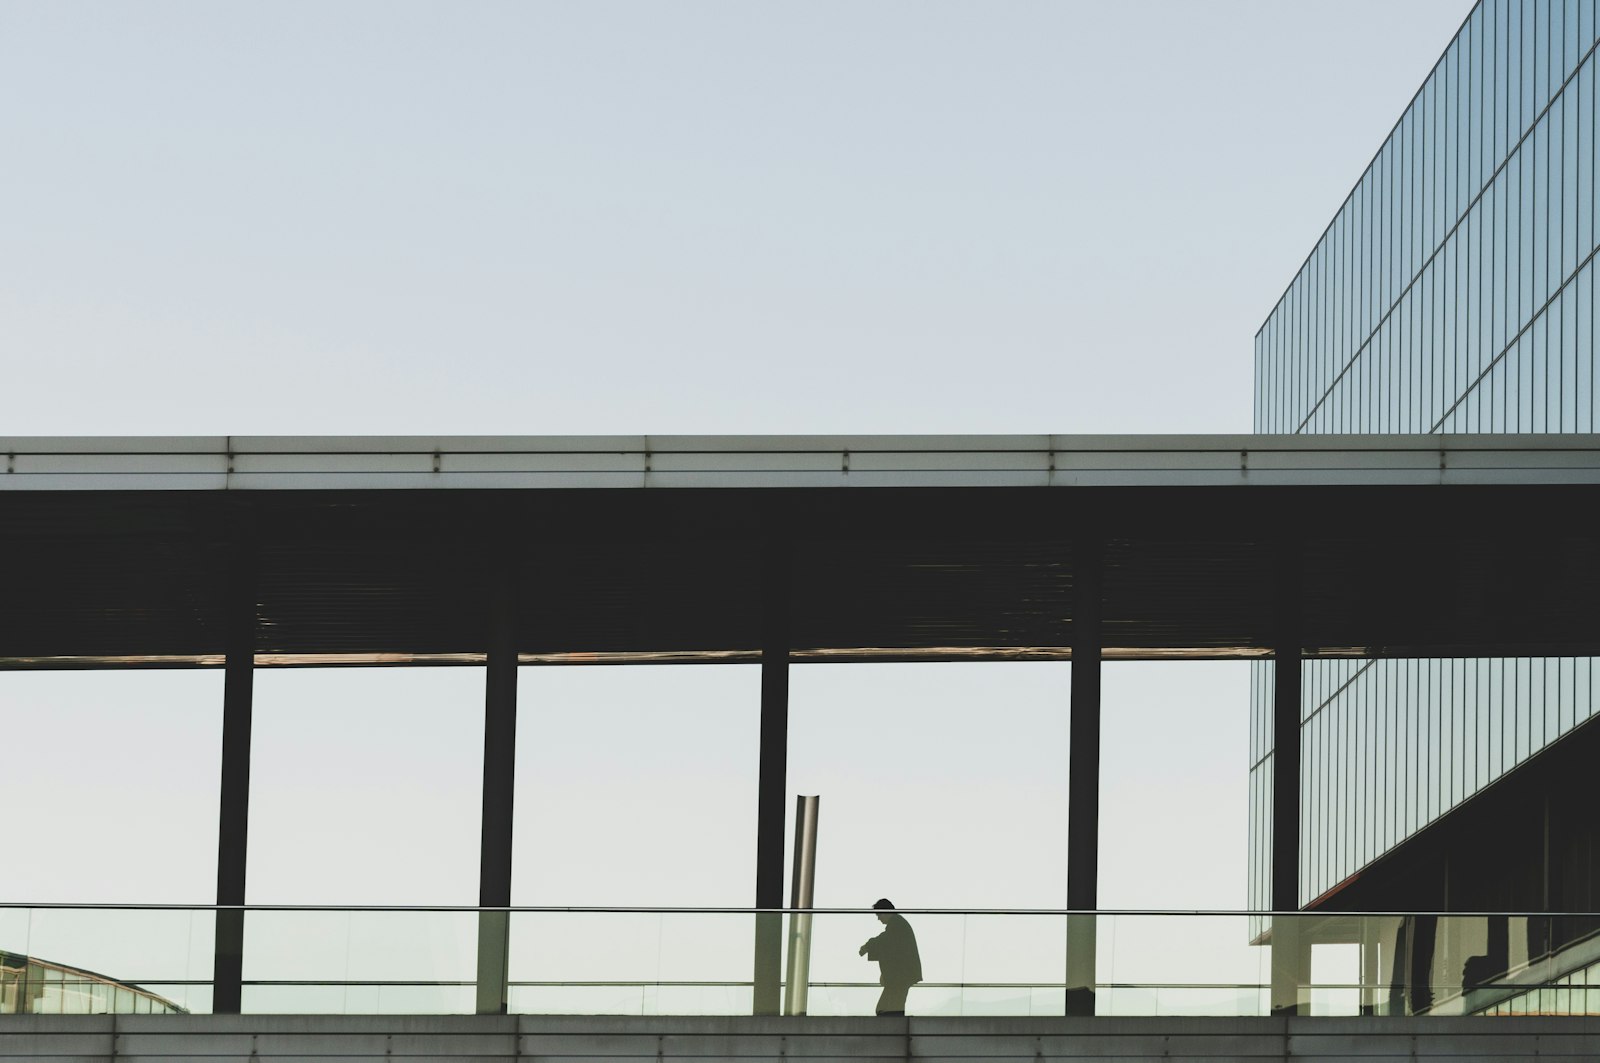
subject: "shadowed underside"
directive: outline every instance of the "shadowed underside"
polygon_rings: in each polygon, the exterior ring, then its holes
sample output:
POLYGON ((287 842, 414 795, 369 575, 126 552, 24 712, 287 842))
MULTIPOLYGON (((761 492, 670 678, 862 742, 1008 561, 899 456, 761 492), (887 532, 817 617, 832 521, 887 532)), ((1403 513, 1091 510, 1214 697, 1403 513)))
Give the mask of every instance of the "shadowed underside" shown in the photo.
POLYGON ((7 590, 0 630, 0 666, 222 663, 225 590, 248 576, 260 664, 481 662, 492 599, 511 588, 518 651, 526 661, 756 660, 774 570, 783 573, 795 659, 1068 658, 1079 544, 1103 543, 1103 635, 1106 657, 1254 656, 1297 642, 1310 654, 1600 653, 1600 531, 1591 515, 1600 485, 1600 450, 1592 437, 1124 437, 1043 437, 926 439, 560 440, 13 440, 0 496, 0 578, 7 590))

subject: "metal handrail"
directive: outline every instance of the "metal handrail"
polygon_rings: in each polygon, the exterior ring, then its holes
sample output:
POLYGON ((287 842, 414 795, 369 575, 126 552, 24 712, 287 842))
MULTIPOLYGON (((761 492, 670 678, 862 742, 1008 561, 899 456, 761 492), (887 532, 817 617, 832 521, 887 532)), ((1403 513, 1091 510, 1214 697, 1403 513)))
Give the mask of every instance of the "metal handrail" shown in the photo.
MULTIPOLYGON (((334 912, 573 914, 704 914, 759 915, 816 914, 833 915, 875 915, 877 910, 869 907, 827 908, 778 908, 621 905, 611 906, 502 906, 456 905, 239 904, 112 902, 0 902, 0 909, 91 910, 334 912)), ((901 907, 895 910, 904 915, 1066 916, 1152 916, 1355 918, 1367 917, 1514 918, 1600 918, 1600 911, 1460 911, 1414 910, 1332 911, 1316 910, 1134 909, 978 908, 923 908, 901 907)))

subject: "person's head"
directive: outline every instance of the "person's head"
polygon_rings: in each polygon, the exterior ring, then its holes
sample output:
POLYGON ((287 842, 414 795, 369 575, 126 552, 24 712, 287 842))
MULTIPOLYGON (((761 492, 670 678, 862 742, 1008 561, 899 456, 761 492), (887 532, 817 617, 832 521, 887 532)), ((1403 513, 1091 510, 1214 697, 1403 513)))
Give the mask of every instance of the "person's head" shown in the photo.
POLYGON ((892 902, 885 898, 881 898, 871 906, 877 911, 877 917, 880 923, 887 924, 894 909, 892 902))

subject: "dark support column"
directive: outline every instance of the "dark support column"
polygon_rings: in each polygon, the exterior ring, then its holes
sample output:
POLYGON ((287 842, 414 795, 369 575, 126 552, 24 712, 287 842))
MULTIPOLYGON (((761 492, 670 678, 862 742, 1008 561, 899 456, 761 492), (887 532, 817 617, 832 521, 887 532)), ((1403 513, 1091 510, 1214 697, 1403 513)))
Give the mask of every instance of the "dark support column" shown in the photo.
MULTIPOLYGON (((513 604, 513 574, 510 570, 495 574, 500 583, 490 591, 489 644, 487 658, 482 797, 479 906, 486 908, 507 908, 511 903, 514 780, 515 769, 517 688, 518 667, 513 604)), ((505 1014, 507 1007, 509 915, 503 911, 479 913, 479 927, 476 1010, 480 1014, 505 1014)))
MULTIPOLYGON (((762 579, 762 664, 757 830, 756 908, 778 909, 783 907, 784 831, 786 817, 788 690, 790 637, 791 562, 788 548, 774 544, 764 557, 762 579)), ((780 1012, 782 932, 781 915, 757 915, 756 920, 753 1014, 776 1014, 780 1012)))
POLYGON ((1379 966, 1380 916, 1358 916, 1359 926, 1359 947, 1361 971, 1361 983, 1359 1013, 1363 1015, 1376 1015, 1380 972, 1379 966))
MULTIPOLYGON (((1099 826, 1102 638, 1101 634, 1103 542, 1097 538, 1084 538, 1074 543, 1075 593, 1072 654, 1069 757, 1067 905, 1072 911, 1093 912, 1098 908, 1098 848, 1099 826)), ((1096 916, 1068 916, 1066 1013, 1070 1016, 1095 1014, 1096 916)))
POLYGON ((217 875, 217 911, 214 946, 213 1011, 219 1014, 238 1014, 242 1006, 243 910, 221 908, 245 904, 256 612, 255 552, 247 545, 238 546, 230 563, 225 604, 225 659, 217 875))
POLYGON ((1274 732, 1272 878, 1271 901, 1274 911, 1295 911, 1299 908, 1300 788, 1301 675, 1301 653, 1297 646, 1279 646, 1274 668, 1274 732))
MULTIPOLYGON (((1300 906, 1299 854, 1300 850, 1301 703, 1302 652, 1299 613, 1300 575, 1297 552, 1287 544, 1280 546, 1276 577, 1278 585, 1277 624, 1274 670, 1271 907, 1277 913, 1297 912, 1300 906)), ((1272 936, 1272 1012, 1293 1015, 1301 1010, 1300 992, 1309 944, 1301 941, 1299 919, 1274 918, 1272 936)))

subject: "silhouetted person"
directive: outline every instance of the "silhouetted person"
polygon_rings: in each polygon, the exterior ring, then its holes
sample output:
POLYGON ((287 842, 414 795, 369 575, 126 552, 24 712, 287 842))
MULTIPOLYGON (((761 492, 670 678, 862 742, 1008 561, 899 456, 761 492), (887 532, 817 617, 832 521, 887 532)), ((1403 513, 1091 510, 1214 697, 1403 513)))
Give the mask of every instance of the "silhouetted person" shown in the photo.
POLYGON ((894 910, 893 904, 888 899, 880 899, 873 906, 879 920, 886 927, 883 931, 862 945, 858 954, 880 964, 880 980, 883 990, 876 1007, 876 1014, 882 1016, 904 1016, 909 988, 922 980, 923 975, 915 936, 908 922, 894 910))

